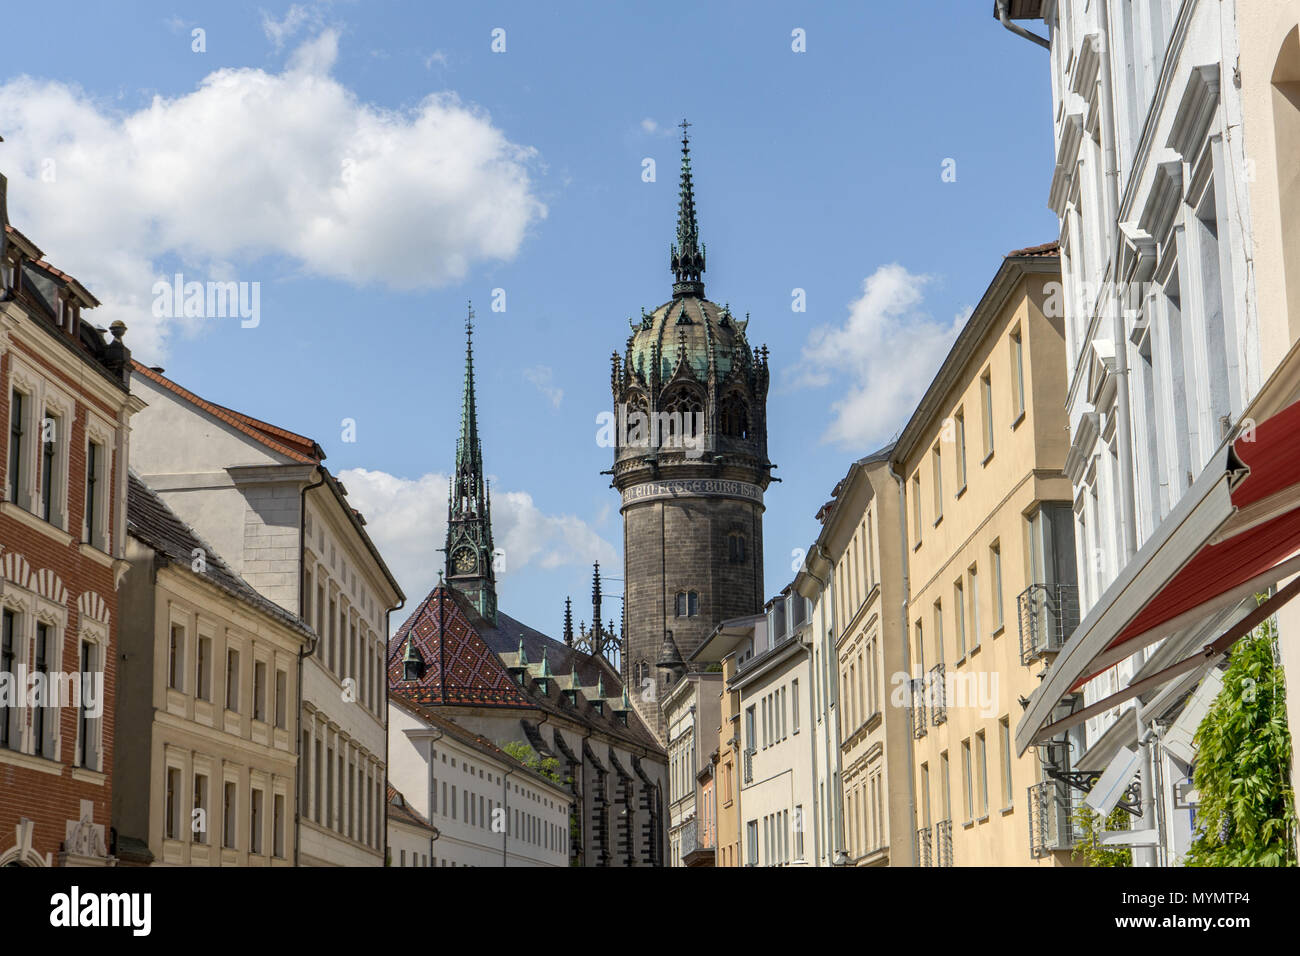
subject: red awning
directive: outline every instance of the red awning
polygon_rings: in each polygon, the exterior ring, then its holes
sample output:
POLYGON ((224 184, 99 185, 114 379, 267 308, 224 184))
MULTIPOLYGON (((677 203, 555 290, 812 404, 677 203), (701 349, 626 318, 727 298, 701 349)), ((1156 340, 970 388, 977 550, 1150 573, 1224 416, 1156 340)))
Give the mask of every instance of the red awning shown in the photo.
MULTIPOLYGON (((1084 619, 1059 654, 1017 728, 1017 743, 1022 752, 1047 729, 1057 732, 1133 695, 1133 687, 1065 718, 1048 723, 1059 701, 1125 658, 1199 620, 1239 604, 1243 615, 1255 605, 1251 597, 1300 569, 1296 556, 1300 549, 1300 403, 1294 403, 1218 450, 1205 471, 1084 619)), ((1141 681, 1145 690, 1189 670, 1194 658, 1210 659, 1199 652, 1141 681)))

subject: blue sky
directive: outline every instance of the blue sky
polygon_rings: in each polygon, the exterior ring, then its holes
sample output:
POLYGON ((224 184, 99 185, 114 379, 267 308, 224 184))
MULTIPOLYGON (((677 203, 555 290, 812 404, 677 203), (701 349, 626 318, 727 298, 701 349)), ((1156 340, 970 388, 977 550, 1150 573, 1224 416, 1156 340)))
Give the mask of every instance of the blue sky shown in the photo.
POLYGON ((413 602, 436 580, 460 402, 465 302, 474 299, 480 427, 506 569, 498 587, 503 611, 557 633, 566 593, 586 617, 592 559, 621 577, 621 525, 595 418, 610 406, 609 355, 624 348, 629 318, 671 297, 668 251, 675 223, 680 118, 689 117, 708 297, 751 315, 750 342, 770 346, 769 451, 781 481, 767 492, 765 569, 769 595, 789 581, 794 551, 816 538, 814 515, 850 462, 897 433, 1005 252, 1056 237, 1046 198, 1052 165, 1047 52, 1002 30, 985 2, 946 0, 925 4, 664 3, 288 4, 27 4, 8 10, 0 88, 0 170, 10 177, 10 220, 105 301, 94 320, 124 319, 137 356, 203 396, 318 439, 413 602), (259 282, 260 323, 248 329, 236 318, 174 319, 152 315, 152 282, 180 271, 189 280, 259 282), (806 312, 792 311, 793 289, 805 290, 806 312), (492 312, 493 289, 505 290, 505 312, 492 312), (805 31, 806 52, 792 51, 794 29, 805 31), (355 420, 356 441, 343 441, 343 420, 355 420), (492 52, 494 29, 504 30, 505 52, 492 52), (655 160, 655 182, 642 181, 645 159, 655 160))

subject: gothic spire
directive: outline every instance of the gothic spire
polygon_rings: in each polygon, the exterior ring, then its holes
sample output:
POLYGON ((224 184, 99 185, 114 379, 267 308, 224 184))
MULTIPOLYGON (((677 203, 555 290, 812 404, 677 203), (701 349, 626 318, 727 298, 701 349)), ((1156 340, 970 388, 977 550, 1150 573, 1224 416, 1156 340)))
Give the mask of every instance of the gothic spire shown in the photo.
POLYGON ((675 298, 690 296, 702 297, 704 288, 700 277, 705 270, 705 249, 699 242, 699 233, 694 198, 688 131, 690 124, 683 119, 682 155, 679 192, 679 205, 676 240, 671 249, 670 264, 675 277, 673 292, 675 298))
POLYGON ((494 560, 489 497, 477 424, 472 338, 474 313, 471 304, 467 310, 465 375, 463 389, 461 431, 457 442, 455 468, 451 483, 445 555, 447 579, 468 597, 482 616, 494 624, 496 620, 496 604, 494 560))
POLYGON ((565 604, 565 608, 563 634, 565 644, 572 648, 574 641, 572 611, 570 598, 566 597, 565 604))

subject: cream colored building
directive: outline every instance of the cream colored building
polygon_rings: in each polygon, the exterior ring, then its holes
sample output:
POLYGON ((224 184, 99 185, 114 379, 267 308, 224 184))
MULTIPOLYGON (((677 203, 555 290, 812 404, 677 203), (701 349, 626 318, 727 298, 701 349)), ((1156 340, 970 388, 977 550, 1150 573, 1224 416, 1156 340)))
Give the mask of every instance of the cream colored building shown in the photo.
POLYGON ((816 785, 812 756, 810 692, 812 684, 810 602, 789 586, 767 605, 765 616, 722 623, 690 658, 700 663, 734 660, 735 673, 727 681, 728 689, 736 691, 741 719, 741 762, 737 798, 740 827, 741 866, 815 865, 816 861, 812 832, 816 785))
POLYGON ((669 866, 712 866, 716 852, 713 827, 706 825, 705 802, 700 774, 712 764, 711 755, 716 747, 720 710, 721 671, 688 673, 677 682, 662 703, 667 735, 668 768, 669 866))
POLYGON ((120 744, 114 769, 113 820, 123 858, 160 865, 231 866, 292 866, 294 859, 294 836, 298 658, 313 636, 306 624, 256 592, 202 539, 133 474, 129 484, 127 558, 131 565, 119 589, 121 655, 115 729, 120 744))
POLYGON ((1044 775, 1035 750, 1017 758, 1011 737, 1022 699, 1035 691, 1040 671, 1077 620, 1070 484, 1062 471, 1069 446, 1060 387, 1065 364, 1062 317, 1050 315, 1051 282, 1060 280, 1055 243, 1008 254, 897 442, 890 460, 905 484, 908 592, 906 630, 890 637, 909 650, 911 685, 892 676, 888 703, 897 715, 910 705, 915 756, 916 850, 919 865, 1046 865, 1068 863, 1068 788, 1044 775))
POLYGON ((387 818, 388 865, 403 867, 426 867, 439 865, 437 842, 441 834, 421 813, 411 806, 403 794, 390 785, 388 789, 387 818))
POLYGON ((819 516, 823 529, 808 553, 794 586, 813 602, 814 730, 829 746, 818 748, 818 853, 821 862, 866 866, 914 866, 911 728, 907 711, 888 706, 892 675, 905 673, 908 665, 903 649, 901 615, 904 596, 897 485, 890 471, 891 445, 852 464, 819 516))
POLYGON ((366 530, 364 519, 349 503, 345 488, 324 464, 324 451, 311 439, 204 399, 154 369, 135 363, 131 391, 148 406, 132 422, 132 466, 161 499, 229 561, 232 569, 267 599, 308 622, 316 635, 302 658, 301 694, 293 705, 303 713, 295 747, 301 758, 299 765, 298 863, 305 865, 383 866, 384 859, 386 788, 386 639, 389 615, 405 598, 366 530))
POLYGON ((390 771, 394 788, 418 802, 418 812, 438 832, 430 847, 412 847, 396 821, 389 820, 389 840, 393 849, 391 863, 401 865, 403 847, 422 856, 430 854, 429 866, 561 867, 570 866, 571 795, 567 787, 525 766, 487 738, 396 693, 389 698, 390 771))
MULTIPOLYGON (((712 788, 717 848, 714 865, 720 867, 735 867, 743 865, 743 822, 740 807, 741 769, 744 763, 741 729, 740 691, 732 685, 737 673, 737 656, 730 653, 721 656, 721 681, 717 691, 719 703, 716 725, 706 734, 714 751, 710 754, 713 781, 712 788)), ((752 639, 754 627, 765 618, 762 614, 750 617, 725 621, 717 627, 709 640, 719 639, 715 647, 752 639)))

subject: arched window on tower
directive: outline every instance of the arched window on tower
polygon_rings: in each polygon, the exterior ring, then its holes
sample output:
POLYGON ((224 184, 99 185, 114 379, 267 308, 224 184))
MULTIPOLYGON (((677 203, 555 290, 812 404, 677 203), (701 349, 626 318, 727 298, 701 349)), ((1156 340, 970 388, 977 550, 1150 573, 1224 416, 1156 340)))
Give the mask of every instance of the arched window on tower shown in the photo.
POLYGON ((661 405, 657 420, 659 432, 659 445, 673 448, 681 444, 683 435, 688 436, 693 439, 702 434, 704 429, 703 414, 703 403, 700 397, 694 390, 681 386, 667 396, 661 405))
POLYGON ((733 391, 723 398, 720 413, 720 424, 721 432, 725 436, 743 439, 749 439, 749 420, 748 407, 744 397, 733 391))
POLYGON ((728 562, 734 564, 742 564, 746 563, 746 540, 743 534, 734 532, 728 535, 728 562))

